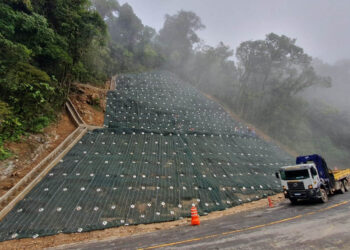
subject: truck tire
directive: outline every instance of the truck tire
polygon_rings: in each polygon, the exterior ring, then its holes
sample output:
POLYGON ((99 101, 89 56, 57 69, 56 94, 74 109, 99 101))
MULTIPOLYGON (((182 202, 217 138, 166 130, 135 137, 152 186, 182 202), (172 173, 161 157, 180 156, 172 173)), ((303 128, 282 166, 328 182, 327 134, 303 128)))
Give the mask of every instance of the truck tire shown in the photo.
POLYGON ((294 198, 289 198, 290 201, 292 205, 294 205, 298 204, 298 200, 294 198))
POLYGON ((344 194, 346 191, 345 187, 344 182, 341 182, 339 192, 340 194, 344 194))
POLYGON ((343 182, 345 190, 345 191, 349 191, 350 188, 349 183, 347 180, 344 180, 343 182))
POLYGON ((325 203, 329 202, 328 201, 328 197, 327 193, 325 189, 321 188, 320 190, 321 194, 320 202, 325 203))

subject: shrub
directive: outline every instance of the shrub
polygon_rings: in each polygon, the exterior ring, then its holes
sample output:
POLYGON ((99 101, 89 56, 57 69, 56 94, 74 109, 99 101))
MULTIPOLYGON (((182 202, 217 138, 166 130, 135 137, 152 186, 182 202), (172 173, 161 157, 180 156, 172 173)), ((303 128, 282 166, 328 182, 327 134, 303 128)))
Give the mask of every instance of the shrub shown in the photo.
POLYGON ((50 78, 46 73, 35 67, 25 63, 18 63, 15 67, 9 70, 4 80, 0 80, 1 84, 1 98, 7 102, 13 109, 14 114, 16 114, 22 123, 24 131, 35 132, 41 131, 43 127, 47 125, 51 119, 55 118, 55 110, 63 103, 63 93, 52 83, 50 78))

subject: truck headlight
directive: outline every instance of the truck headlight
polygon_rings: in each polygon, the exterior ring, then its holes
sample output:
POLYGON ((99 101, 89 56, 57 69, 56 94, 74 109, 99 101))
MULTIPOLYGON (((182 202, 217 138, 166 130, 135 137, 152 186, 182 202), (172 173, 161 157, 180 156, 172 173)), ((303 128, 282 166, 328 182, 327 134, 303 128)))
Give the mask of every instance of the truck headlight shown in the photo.
POLYGON ((309 185, 308 187, 309 189, 313 189, 313 185, 309 185))

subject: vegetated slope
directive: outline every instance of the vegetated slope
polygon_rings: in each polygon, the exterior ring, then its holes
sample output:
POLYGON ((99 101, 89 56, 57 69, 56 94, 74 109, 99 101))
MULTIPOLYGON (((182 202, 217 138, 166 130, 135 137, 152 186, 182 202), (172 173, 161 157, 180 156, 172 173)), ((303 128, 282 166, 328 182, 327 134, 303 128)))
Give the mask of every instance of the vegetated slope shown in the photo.
POLYGON ((220 210, 246 202, 257 200, 280 191, 280 186, 274 176, 274 172, 281 166, 292 163, 291 157, 275 146, 265 142, 242 124, 235 121, 217 104, 171 74, 166 72, 152 72, 148 73, 123 75, 118 78, 117 90, 108 92, 105 121, 105 128, 88 133, 64 158, 0 223, 0 241, 13 238, 34 237, 61 233, 80 232, 117 226, 175 220, 190 215, 190 207, 195 203, 201 215, 211 211, 220 210))

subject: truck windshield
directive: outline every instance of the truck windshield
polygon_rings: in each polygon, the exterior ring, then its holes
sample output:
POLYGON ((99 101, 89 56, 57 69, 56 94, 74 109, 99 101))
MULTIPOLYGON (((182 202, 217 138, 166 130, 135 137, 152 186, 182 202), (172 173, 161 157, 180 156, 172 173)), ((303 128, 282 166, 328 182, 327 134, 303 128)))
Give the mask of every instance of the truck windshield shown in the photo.
POLYGON ((307 169, 303 169, 303 170, 284 171, 281 171, 281 178, 284 180, 297 180, 309 178, 309 171, 307 169))

